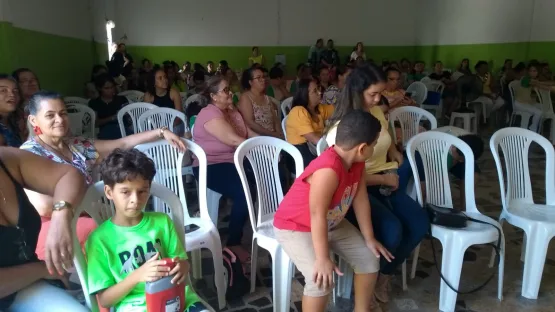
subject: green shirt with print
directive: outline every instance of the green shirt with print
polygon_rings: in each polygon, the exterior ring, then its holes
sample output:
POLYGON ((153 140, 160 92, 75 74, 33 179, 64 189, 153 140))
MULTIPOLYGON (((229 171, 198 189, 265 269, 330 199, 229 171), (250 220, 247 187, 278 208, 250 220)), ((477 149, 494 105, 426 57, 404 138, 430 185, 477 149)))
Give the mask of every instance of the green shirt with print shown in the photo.
MULTIPOLYGON (((88 281, 89 293, 94 294, 121 282, 132 272, 138 268, 159 251, 162 258, 171 258, 178 257, 182 259, 188 259, 185 250, 172 221, 166 214, 154 212, 144 212, 143 217, 139 224, 129 227, 115 225, 110 219, 101 224, 89 237, 86 243, 88 281)), ((136 285, 134 289, 115 306, 116 311, 128 311, 139 312, 146 311, 145 283, 141 282, 136 285)), ((190 287, 186 285, 185 297, 187 308, 200 300, 190 287)))

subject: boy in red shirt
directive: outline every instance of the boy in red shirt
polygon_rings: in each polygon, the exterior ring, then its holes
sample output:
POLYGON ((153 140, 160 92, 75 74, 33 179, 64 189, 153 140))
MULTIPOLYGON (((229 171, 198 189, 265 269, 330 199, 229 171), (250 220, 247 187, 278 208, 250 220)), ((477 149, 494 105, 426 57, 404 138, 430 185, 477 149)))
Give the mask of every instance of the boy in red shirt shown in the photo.
POLYGON ((276 238, 282 247, 305 278, 305 283, 302 305, 302 311, 325 311, 329 295, 333 286, 333 272, 343 275, 330 257, 330 249, 349 263, 353 268, 355 275, 354 283, 355 293, 355 311, 379 311, 379 306, 373 307, 373 292, 379 268, 379 257, 383 256, 391 262, 392 256, 374 237, 371 219, 370 206, 364 179, 364 161, 370 157, 381 129, 379 121, 369 113, 361 111, 353 111, 343 118, 337 128, 336 145, 329 148, 310 164, 295 182, 281 203, 274 217, 274 227, 276 238), (359 223, 360 232, 343 217, 352 205, 359 223))

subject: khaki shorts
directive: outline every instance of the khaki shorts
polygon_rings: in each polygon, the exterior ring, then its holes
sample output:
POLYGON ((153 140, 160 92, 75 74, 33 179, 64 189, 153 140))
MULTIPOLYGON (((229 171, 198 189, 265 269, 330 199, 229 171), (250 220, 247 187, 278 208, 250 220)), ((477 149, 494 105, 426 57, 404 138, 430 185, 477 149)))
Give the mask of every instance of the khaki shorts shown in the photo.
MULTIPOLYGON (((328 232, 329 248, 343 259, 352 267, 355 274, 366 274, 379 272, 379 259, 368 249, 360 231, 354 227, 351 223, 344 219, 335 228, 328 232)), ((303 275, 305 279, 304 295, 311 297, 320 297, 328 295, 332 289, 321 289, 313 282, 313 270, 316 259, 311 232, 303 232, 287 230, 281 230, 274 227, 275 237, 297 268, 303 275)))

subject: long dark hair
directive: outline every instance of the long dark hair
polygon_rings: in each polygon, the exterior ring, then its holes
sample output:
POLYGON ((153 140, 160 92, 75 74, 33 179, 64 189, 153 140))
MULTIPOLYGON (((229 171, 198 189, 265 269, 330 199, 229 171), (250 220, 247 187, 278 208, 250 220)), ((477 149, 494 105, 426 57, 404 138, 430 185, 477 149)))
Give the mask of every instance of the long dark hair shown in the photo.
POLYGON ((459 64, 457 68, 457 71, 467 74, 465 73, 471 73, 470 66, 470 62, 468 58, 463 58, 459 64), (467 64, 467 68, 465 69, 462 68, 463 64, 466 60, 467 64))
MULTIPOLYGON (((155 84, 156 80, 156 74, 161 71, 165 73, 164 69, 162 67, 158 67, 156 68, 155 68, 148 74, 146 82, 146 91, 152 95, 156 95, 156 88, 155 84)), ((170 87, 169 83, 168 82, 168 87, 170 87)))
MULTIPOLYGON (((14 111, 9 113, 6 119, 6 126, 18 137, 22 140, 25 138, 21 138, 21 131, 24 130, 19 128, 19 122, 24 118, 24 114, 23 109, 21 101, 14 111)), ((0 80, 8 80, 13 82, 17 87, 18 85, 17 80, 13 77, 7 74, 0 74, 0 80)))
POLYGON ((339 96, 333 115, 328 120, 328 124, 325 130, 326 134, 331 127, 341 120, 345 115, 354 110, 365 110, 365 106, 363 92, 371 86, 380 83, 384 83, 386 80, 384 73, 380 68, 373 64, 366 64, 354 68, 347 78, 345 85, 339 96))
MULTIPOLYGON (((293 96, 292 107, 292 108, 298 106, 304 107, 308 112, 308 108, 310 100, 309 99, 309 94, 310 90, 309 89, 310 83, 314 81, 316 84, 315 80, 311 79, 303 79, 299 81, 297 89, 295 95, 293 96)), ((318 107, 316 107, 315 111, 317 115, 318 113, 319 115, 318 107)))

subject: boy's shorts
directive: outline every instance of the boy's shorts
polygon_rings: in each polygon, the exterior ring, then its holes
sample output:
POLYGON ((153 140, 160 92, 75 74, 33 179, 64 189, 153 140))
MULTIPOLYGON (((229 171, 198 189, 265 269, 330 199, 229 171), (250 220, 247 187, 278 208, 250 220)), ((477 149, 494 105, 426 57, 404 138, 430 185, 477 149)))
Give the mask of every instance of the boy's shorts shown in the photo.
MULTIPOLYGON (((344 219, 335 228, 328 232, 329 249, 340 256, 343 259, 352 267, 355 274, 366 274, 379 272, 379 259, 369 250, 361 233, 351 223, 344 219)), ((303 232, 287 230, 281 230, 274 227, 275 236, 279 243, 295 265, 305 278, 304 295, 311 297, 320 297, 328 295, 333 288, 324 289, 320 289, 313 280, 313 272, 316 259, 311 232, 303 232)))

